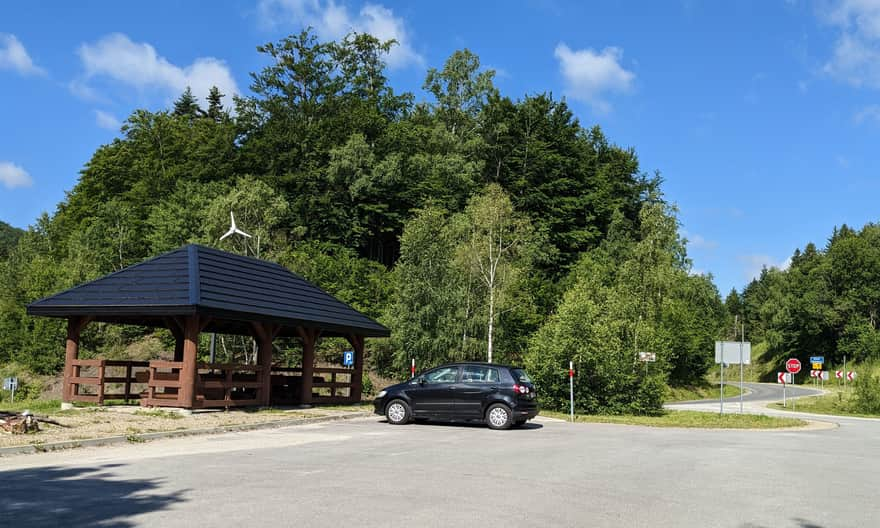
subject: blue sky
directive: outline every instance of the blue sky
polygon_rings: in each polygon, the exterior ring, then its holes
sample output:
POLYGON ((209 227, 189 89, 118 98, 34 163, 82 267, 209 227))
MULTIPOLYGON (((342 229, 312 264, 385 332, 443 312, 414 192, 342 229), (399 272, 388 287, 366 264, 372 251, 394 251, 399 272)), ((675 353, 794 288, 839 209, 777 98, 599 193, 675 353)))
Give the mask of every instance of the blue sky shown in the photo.
POLYGON ((388 58, 394 88, 415 92, 420 99, 426 67, 438 67, 453 50, 468 47, 497 72, 496 85, 510 97, 546 91, 567 99, 584 126, 601 125, 613 142, 636 149, 644 171, 662 173, 667 198, 677 204, 695 270, 712 273, 722 293, 743 285, 764 266, 784 266, 794 249, 812 241, 822 246, 835 225, 877 222, 880 181, 876 172, 880 134, 880 0, 698 2, 694 0, 659 2, 567 2, 560 0, 513 2, 377 2, 309 0, 224 1, 220 2, 21 2, 0 4, 0 219, 24 228, 45 211, 52 212, 76 182, 79 171, 97 147, 117 136, 119 123, 135 108, 162 109, 189 84, 199 96, 215 83, 226 93, 248 94, 249 74, 266 64, 254 47, 311 25, 322 37, 335 38, 354 28, 402 43, 388 58))

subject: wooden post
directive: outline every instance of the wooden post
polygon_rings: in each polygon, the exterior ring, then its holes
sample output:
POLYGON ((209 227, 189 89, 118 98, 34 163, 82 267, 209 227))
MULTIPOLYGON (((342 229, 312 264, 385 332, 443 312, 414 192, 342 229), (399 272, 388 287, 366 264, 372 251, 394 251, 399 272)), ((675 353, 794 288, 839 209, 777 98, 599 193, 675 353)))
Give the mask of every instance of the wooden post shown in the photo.
POLYGON ((185 324, 181 323, 178 318, 170 317, 165 318, 165 323, 175 339, 175 347, 173 361, 178 362, 183 361, 184 337, 184 328, 185 324))
POLYGON ((318 330, 299 327, 297 329, 303 344, 302 370, 300 404, 312 405, 312 392, 315 356, 315 345, 319 334, 318 330))
POLYGON ((71 317, 68 320, 65 354, 65 363, 63 384, 62 391, 62 402, 71 404, 74 391, 73 385, 71 382, 72 378, 77 375, 74 371, 73 362, 78 359, 79 343, 81 331, 87 325, 91 318, 87 317, 71 317))
POLYGON ((354 369, 351 376, 350 401, 353 403, 360 403, 362 396, 362 386, 364 359, 364 337, 359 335, 349 335, 348 339, 354 350, 354 369))
POLYGON ((256 323, 252 323, 255 336, 258 342, 258 365, 261 367, 257 374, 261 386, 259 390, 258 398, 261 406, 266 406, 270 405, 271 389, 272 345, 274 338, 280 330, 280 326, 266 324, 256 323))
POLYGON ((195 399, 196 373, 196 365, 198 353, 198 338, 201 328, 198 314, 186 318, 184 333, 183 359, 183 366, 179 374, 179 378, 181 385, 178 394, 178 403, 181 407, 188 408, 193 408, 195 399))
POLYGON ((103 405, 104 401, 104 397, 105 391, 104 387, 105 369, 105 360, 101 359, 97 369, 98 384, 97 391, 98 405, 103 405))
POLYGON ((126 366, 125 375, 124 395, 124 399, 127 404, 130 399, 131 386, 132 370, 132 363, 129 361, 126 366))

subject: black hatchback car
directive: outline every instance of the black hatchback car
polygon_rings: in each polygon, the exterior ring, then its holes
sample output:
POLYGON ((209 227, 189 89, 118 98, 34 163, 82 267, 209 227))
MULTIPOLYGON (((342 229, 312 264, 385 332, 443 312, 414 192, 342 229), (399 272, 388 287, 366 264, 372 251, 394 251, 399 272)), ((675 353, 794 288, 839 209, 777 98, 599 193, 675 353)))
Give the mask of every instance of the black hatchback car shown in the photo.
POLYGON ((422 373, 410 380, 387 388, 379 392, 374 401, 375 413, 386 417, 390 424, 405 424, 412 420, 431 419, 458 421, 485 422, 491 429, 505 429, 522 424, 538 415, 539 409, 535 387, 523 369, 488 363, 455 363, 441 366, 422 373))

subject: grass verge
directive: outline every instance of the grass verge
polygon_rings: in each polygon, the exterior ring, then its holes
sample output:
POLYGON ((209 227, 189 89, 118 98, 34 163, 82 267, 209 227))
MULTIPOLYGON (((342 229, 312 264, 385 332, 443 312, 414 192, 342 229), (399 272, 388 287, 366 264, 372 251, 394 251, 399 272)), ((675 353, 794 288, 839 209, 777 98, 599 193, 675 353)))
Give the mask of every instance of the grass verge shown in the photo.
MULTIPOLYGON (((788 418, 780 418, 761 415, 737 414, 729 414, 721 415, 713 413, 694 411, 666 411, 662 414, 657 416, 631 415, 575 415, 577 422, 605 423, 659 427, 726 429, 771 429, 804 426, 808 423, 800 419, 788 418)), ((568 420, 570 415, 563 413, 542 410, 541 415, 568 420)))
MULTIPOLYGON (((670 387, 665 402, 669 403, 687 401, 692 401, 712 399, 718 399, 720 391, 718 384, 705 383, 707 384, 696 386, 674 387, 670 387)), ((741 391, 740 387, 734 385, 724 384, 724 398, 730 398, 735 397, 740 395, 741 391)))
POLYGON ((787 407, 783 407, 782 402, 775 402, 768 405, 768 408, 776 410, 790 411, 831 415, 849 416, 871 418, 880 418, 879 414, 869 414, 857 412, 853 410, 852 394, 852 388, 845 392, 841 389, 836 387, 830 388, 826 386, 829 393, 819 396, 814 396, 802 398, 798 398, 794 406, 790 402, 787 407))

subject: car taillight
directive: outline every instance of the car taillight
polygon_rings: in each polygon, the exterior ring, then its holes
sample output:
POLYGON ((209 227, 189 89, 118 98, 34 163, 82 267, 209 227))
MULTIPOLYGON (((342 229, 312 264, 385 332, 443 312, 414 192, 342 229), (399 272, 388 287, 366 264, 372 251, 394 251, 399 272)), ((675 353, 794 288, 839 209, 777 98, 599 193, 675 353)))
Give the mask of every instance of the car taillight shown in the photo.
POLYGON ((513 388, 514 392, 521 394, 526 394, 529 392, 529 388, 527 386, 515 384, 513 388))

